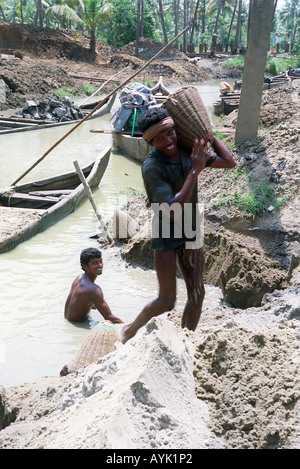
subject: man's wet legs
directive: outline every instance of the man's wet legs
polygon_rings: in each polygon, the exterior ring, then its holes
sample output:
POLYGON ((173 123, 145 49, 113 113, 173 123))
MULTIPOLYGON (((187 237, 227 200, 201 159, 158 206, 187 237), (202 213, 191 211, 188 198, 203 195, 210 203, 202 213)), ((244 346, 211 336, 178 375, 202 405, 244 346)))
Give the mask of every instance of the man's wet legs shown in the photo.
POLYGON ((169 251, 154 251, 155 261, 155 265, 159 286, 159 296, 154 300, 146 305, 134 321, 130 324, 123 327, 121 331, 121 341, 124 343, 135 335, 139 329, 143 326, 152 318, 173 309, 176 299, 176 250, 171 250, 169 251))
POLYGON ((205 294, 205 290, 203 278, 205 265, 204 248, 198 249, 179 249, 177 252, 177 261, 185 282, 187 290, 187 300, 183 314, 181 324, 182 326, 194 331, 198 324, 202 311, 202 307, 205 294))

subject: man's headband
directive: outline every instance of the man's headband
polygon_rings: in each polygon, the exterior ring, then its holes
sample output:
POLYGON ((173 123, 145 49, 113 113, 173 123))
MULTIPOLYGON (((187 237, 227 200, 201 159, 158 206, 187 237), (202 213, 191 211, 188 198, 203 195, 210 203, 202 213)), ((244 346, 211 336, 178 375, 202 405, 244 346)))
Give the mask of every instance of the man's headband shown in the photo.
POLYGON ((172 117, 166 117, 161 121, 151 126, 147 129, 145 131, 143 134, 143 139, 148 143, 154 138, 159 135, 162 131, 166 130, 174 126, 175 125, 173 120, 172 117))

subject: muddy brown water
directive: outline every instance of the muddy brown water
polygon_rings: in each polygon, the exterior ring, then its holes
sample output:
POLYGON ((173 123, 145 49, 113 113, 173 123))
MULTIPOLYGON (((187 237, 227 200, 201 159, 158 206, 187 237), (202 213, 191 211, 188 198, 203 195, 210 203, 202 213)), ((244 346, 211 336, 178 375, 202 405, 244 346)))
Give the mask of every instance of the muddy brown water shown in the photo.
MULTIPOLYGON (((44 232, 25 242, 9 252, 0 255, 0 276, 1 292, 0 315, 0 385, 7 387, 38 380, 44 376, 57 376, 62 367, 71 361, 89 331, 103 317, 97 312, 93 312, 90 320, 80 325, 69 324, 63 317, 64 303, 73 279, 80 273, 79 256, 82 249, 92 246, 99 247, 98 242, 91 237, 99 230, 99 223, 88 199, 78 210, 44 232)), ((120 259, 117 247, 103 250, 104 266, 103 274, 96 281, 103 289, 104 295, 114 314, 120 317, 127 323, 134 319, 146 302, 155 298, 157 287, 155 271, 130 268, 120 259)), ((90 129, 110 127, 109 117, 101 117, 84 123, 69 136, 21 181, 25 182, 74 169, 73 161, 77 160, 81 166, 93 160, 95 154, 111 144, 111 136, 91 133, 90 129)), ((36 161, 69 130, 63 127, 0 136, 0 188, 7 187, 36 161)), ((105 222, 112 217, 114 209, 120 207, 134 191, 139 192, 143 187, 139 165, 113 149, 107 170, 99 188, 93 193, 101 214, 105 222)), ((218 83, 201 85, 199 91, 212 117, 212 103, 218 95, 218 83)), ((207 286, 204 308, 220 304, 221 292, 217 287, 207 286)), ((183 281, 178 280, 176 311, 182 310, 186 297, 183 281)))

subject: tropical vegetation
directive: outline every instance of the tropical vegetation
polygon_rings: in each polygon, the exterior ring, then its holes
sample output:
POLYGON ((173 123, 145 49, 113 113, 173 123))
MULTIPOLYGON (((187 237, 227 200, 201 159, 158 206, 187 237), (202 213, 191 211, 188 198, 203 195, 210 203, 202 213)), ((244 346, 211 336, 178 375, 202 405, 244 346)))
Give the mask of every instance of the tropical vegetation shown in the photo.
MULTIPOLYGON (((114 0, 107 1, 102 0, 0 0, 0 20, 10 22, 54 28, 71 28, 75 30, 86 32, 90 37, 90 49, 95 52, 95 43, 96 39, 100 40, 118 48, 143 37, 166 43, 189 25, 189 31, 180 38, 178 46, 185 51, 192 50, 198 51, 200 47, 211 47, 213 33, 216 35, 217 48, 234 53, 243 52, 247 44, 247 37, 252 5, 254 0, 114 0)), ((300 0, 274 0, 274 14, 273 25, 270 41, 270 47, 282 51, 298 53, 300 46, 300 0)))

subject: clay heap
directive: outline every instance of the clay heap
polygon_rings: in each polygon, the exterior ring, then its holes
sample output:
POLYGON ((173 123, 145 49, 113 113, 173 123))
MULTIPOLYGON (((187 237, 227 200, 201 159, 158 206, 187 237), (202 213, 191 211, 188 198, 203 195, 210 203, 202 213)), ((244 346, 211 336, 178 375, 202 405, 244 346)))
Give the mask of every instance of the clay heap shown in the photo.
POLYGON ((83 114, 80 108, 72 99, 68 97, 60 98, 54 95, 47 99, 43 99, 36 101, 30 100, 26 101, 26 102, 22 109, 15 114, 18 117, 29 119, 48 120, 46 121, 64 122, 78 120, 83 118, 83 114))

